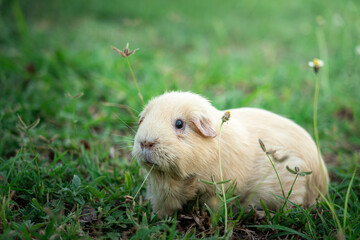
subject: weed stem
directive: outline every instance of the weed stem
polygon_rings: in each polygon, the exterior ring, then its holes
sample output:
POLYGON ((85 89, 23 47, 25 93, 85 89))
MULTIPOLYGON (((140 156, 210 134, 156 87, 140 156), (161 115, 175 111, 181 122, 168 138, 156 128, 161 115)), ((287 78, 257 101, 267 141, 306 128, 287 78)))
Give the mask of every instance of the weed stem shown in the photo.
MULTIPOLYGON (((272 157, 270 157, 268 152, 264 152, 266 153, 266 155, 270 161, 270 163, 271 163, 274 170, 277 176, 281 189, 284 199, 285 199, 285 194, 282 183, 277 171, 273 162, 271 158, 272 157)), ((286 200, 285 202, 285 206, 287 207, 286 200)))
POLYGON ((315 91, 314 98, 314 102, 313 111, 314 109, 313 116, 314 132, 316 144, 317 147, 318 159, 320 159, 320 153, 319 140, 317 124, 317 109, 318 105, 319 87, 319 78, 318 74, 316 74, 315 91))
MULTIPOLYGON (((221 182, 225 181, 223 179, 222 169, 221 154, 220 142, 221 136, 221 130, 224 122, 223 120, 220 126, 219 136, 218 141, 219 159, 220 178, 220 180, 221 182)), ((227 229, 227 206, 226 197, 226 193, 224 189, 224 183, 221 183, 222 191, 224 205, 225 215, 225 228, 224 235, 226 235, 227 229)))
POLYGON ((142 103, 142 106, 146 105, 144 103, 143 97, 140 91, 139 85, 138 84, 134 73, 129 60, 127 59, 129 58, 125 58, 126 60, 130 71, 134 82, 136 86, 138 93, 138 95, 142 103))
POLYGON ((25 131, 29 139, 32 151, 34 155, 36 166, 37 171, 38 179, 39 190, 41 190, 41 181, 39 168, 38 164, 38 160, 35 149, 33 143, 33 142, 28 130, 25 131))
POLYGON ((315 82, 314 104, 313 109, 313 120, 314 130, 314 134, 317 150, 318 160, 321 170, 321 174, 322 180, 325 186, 326 192, 327 194, 328 190, 327 183, 325 177, 324 171, 324 167, 321 161, 321 157, 320 148, 319 138, 317 122, 317 110, 318 106, 319 90, 319 77, 318 73, 315 73, 316 77, 315 82))
POLYGON ((145 178, 140 187, 136 193, 134 197, 134 201, 135 200, 140 191, 147 180, 147 179, 149 176, 154 166, 154 164, 150 169, 145 178))
POLYGON ((286 201, 285 201, 283 206, 282 207, 283 210, 286 205, 287 200, 289 200, 290 194, 291 194, 295 183, 299 175, 300 174, 296 174, 295 178, 290 189, 286 198, 286 201))

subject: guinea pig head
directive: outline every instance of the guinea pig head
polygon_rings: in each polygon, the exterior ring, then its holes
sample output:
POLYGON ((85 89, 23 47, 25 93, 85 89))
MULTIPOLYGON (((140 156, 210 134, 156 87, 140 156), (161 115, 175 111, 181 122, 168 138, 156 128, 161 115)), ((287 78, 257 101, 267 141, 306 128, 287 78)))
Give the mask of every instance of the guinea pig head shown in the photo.
POLYGON ((138 161, 141 166, 149 169, 153 166, 155 171, 159 171, 176 178, 184 179, 191 175, 196 174, 199 168, 206 168, 206 155, 210 154, 214 154, 211 149, 216 149, 216 142, 214 138, 217 136, 215 129, 217 129, 216 118, 217 110, 205 99, 199 95, 187 92, 170 92, 162 95, 151 100, 140 115, 139 126, 135 139, 132 154, 138 161))

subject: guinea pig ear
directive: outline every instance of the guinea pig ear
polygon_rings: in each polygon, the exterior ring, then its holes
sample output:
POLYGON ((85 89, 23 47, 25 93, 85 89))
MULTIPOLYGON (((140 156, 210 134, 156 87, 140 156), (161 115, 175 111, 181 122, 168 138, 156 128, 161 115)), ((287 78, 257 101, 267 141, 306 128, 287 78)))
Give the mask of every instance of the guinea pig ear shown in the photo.
POLYGON ((198 116, 191 118, 191 120, 190 120, 194 125, 197 130, 205 137, 209 137, 213 138, 217 136, 217 134, 216 132, 211 125, 210 120, 203 116, 198 116))

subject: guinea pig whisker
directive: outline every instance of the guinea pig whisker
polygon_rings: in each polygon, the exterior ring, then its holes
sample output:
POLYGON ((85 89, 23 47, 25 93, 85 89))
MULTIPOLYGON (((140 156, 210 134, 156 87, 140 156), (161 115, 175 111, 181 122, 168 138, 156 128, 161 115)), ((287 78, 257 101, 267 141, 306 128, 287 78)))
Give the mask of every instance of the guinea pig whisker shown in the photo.
POLYGON ((115 147, 117 150, 121 150, 119 149, 123 150, 130 151, 132 150, 132 146, 124 145, 119 145, 115 147))
POLYGON ((127 151, 132 149, 132 146, 128 144, 116 144, 115 147, 115 149, 120 150, 120 149, 124 150, 128 150, 127 151))
POLYGON ((120 148, 126 150, 124 149, 129 150, 133 149, 133 146, 129 144, 118 144, 116 145, 115 146, 115 147, 120 148))
POLYGON ((136 141, 129 139, 130 140, 123 139, 119 139, 114 141, 116 142, 114 143, 132 143, 132 144, 136 141))
POLYGON ((136 131, 126 123, 122 120, 121 120, 126 127, 135 134, 136 134, 136 131))
POLYGON ((115 115, 118 119, 119 120, 125 125, 123 126, 125 126, 135 134, 136 134, 136 131, 131 127, 123 120, 122 120, 118 114, 115 114, 115 115))
POLYGON ((119 138, 134 139, 134 138, 135 137, 126 135, 120 134, 112 133, 111 136, 119 138))
POLYGON ((138 158, 138 154, 134 154, 136 155, 131 154, 131 161, 136 160, 138 158))
POLYGON ((132 145, 136 142, 135 141, 134 139, 115 139, 114 142, 117 143, 131 143, 132 145))
POLYGON ((114 139, 114 142, 117 143, 134 143, 135 142, 134 139, 129 139, 123 138, 125 139, 117 138, 119 139, 114 139))
POLYGON ((125 106, 130 109, 138 115, 141 113, 136 109, 127 105, 125 106))
POLYGON ((115 148, 117 150, 121 150, 128 151, 132 149, 129 147, 124 147, 120 146, 115 148))
MULTIPOLYGON (((119 138, 124 139, 130 139, 134 140, 135 138, 133 136, 119 135, 118 136, 119 138)), ((115 134, 114 136, 116 136, 115 134)))
POLYGON ((133 144, 130 142, 117 142, 119 143, 115 143, 115 145, 125 147, 133 148, 133 144))

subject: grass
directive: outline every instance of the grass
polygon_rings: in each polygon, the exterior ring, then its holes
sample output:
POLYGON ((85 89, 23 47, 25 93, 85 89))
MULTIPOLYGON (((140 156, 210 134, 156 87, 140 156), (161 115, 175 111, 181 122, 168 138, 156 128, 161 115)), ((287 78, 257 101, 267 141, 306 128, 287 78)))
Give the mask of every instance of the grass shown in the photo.
MULTIPOLYGON (((141 186, 146 175, 130 155, 136 122, 134 118, 143 107, 127 64, 110 46, 124 47, 129 41, 131 48, 140 48, 130 60, 145 102, 167 90, 190 90, 207 96, 219 110, 247 106, 264 108, 289 117, 313 134, 313 95, 315 87, 313 72, 306 64, 316 56, 326 62, 319 75, 318 130, 321 149, 330 173, 329 198, 308 210, 297 206, 284 212, 259 211, 255 209, 244 209, 236 203, 228 208, 228 220, 233 238, 291 238, 295 239, 338 238, 341 227, 345 239, 357 239, 360 234, 359 220, 360 212, 359 196, 360 192, 359 158, 360 144, 360 110, 358 103, 360 88, 360 56, 355 50, 360 44, 360 5, 355 1, 282 1, 278 3, 251 1, 229 1, 219 4, 214 1, 178 2, 152 1, 113 2, 87 1, 36 2, 9 0, 1 2, 0 32, 0 230, 2 238, 40 239, 61 238, 65 239, 122 238, 142 239, 146 238, 177 239, 216 238, 223 235, 225 221, 223 216, 195 204, 176 216, 162 220, 152 213, 141 186), (25 123, 33 123, 39 118, 38 126, 25 131, 19 130, 18 114, 25 123), (134 203, 125 196, 134 196, 139 191, 134 203)), ((231 188, 227 193, 226 199, 231 199, 231 188)))

